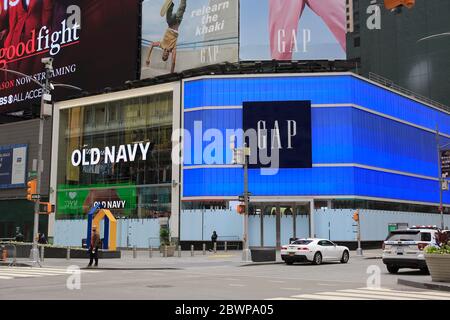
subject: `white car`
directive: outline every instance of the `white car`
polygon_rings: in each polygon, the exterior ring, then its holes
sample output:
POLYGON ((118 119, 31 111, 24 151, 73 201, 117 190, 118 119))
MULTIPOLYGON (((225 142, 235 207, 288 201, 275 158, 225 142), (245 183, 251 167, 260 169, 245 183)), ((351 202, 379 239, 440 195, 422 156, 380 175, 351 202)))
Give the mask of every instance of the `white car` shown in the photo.
POLYGON ((349 259, 349 249, 344 246, 339 246, 327 239, 308 238, 306 239, 298 239, 291 242, 291 244, 282 246, 281 251, 281 258, 286 264, 290 265, 296 262, 311 262, 316 265, 320 265, 322 262, 329 261, 339 261, 342 263, 347 263, 349 259))
POLYGON ((438 229, 434 226, 414 226, 410 228, 391 232, 386 240, 383 244, 383 254, 382 256, 383 262, 386 266, 389 273, 396 274, 400 268, 405 268, 419 269, 424 272, 428 272, 423 250, 428 246, 436 246, 436 242, 435 235, 438 229))

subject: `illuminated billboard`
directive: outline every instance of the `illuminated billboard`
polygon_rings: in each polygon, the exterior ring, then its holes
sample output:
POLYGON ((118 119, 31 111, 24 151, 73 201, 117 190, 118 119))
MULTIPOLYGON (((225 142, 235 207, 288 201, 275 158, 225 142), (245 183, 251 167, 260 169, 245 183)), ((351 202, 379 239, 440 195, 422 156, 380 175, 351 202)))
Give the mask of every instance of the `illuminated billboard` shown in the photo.
POLYGON ((224 62, 238 62, 238 0, 144 0, 142 10, 142 39, 141 62, 141 78, 143 79, 224 62))
MULTIPOLYGON (((139 35, 138 22, 140 4, 138 0, 117 0, 113 1, 101 0, 94 1, 82 0, 0 0, 0 67, 28 75, 42 83, 45 79, 44 67, 40 59, 47 57, 54 57, 54 70, 51 75, 53 82, 63 83, 80 87, 85 91, 93 91, 122 84, 127 80, 133 80, 137 78, 136 58, 138 54, 137 40, 139 35)), ((17 107, 39 103, 43 91, 30 81, 30 77, 18 76, 0 71, 0 113, 12 111, 17 107)), ((66 99, 77 92, 57 88, 54 94, 56 100, 66 99)))
POLYGON ((346 60, 346 9, 345 0, 245 0, 240 2, 240 60, 346 60))

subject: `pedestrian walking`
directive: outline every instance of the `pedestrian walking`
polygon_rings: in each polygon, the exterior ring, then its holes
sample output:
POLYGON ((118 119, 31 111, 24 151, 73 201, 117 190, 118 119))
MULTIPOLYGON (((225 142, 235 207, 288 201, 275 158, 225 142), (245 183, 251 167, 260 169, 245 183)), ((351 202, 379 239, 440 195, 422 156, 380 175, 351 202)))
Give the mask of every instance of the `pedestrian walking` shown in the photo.
POLYGON ((213 233, 211 237, 212 247, 210 250, 210 251, 214 248, 214 244, 218 242, 217 241, 218 236, 216 232, 217 231, 213 231, 213 233))
POLYGON ((97 230, 96 226, 95 225, 92 229, 91 239, 90 244, 89 251, 90 257, 90 261, 88 265, 88 267, 92 267, 92 265, 95 259, 95 262, 94 266, 98 268, 98 251, 101 246, 101 241, 100 236, 97 230))

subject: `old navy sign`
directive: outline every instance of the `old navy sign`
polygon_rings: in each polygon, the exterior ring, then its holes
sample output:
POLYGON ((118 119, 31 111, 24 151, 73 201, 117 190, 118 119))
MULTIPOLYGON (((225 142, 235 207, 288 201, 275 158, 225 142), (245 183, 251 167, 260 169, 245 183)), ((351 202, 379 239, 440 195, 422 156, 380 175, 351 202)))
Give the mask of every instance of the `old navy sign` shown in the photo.
POLYGON ((256 132, 257 144, 247 143, 251 150, 251 154, 258 155, 257 163, 250 162, 249 168, 262 168, 269 167, 267 163, 262 159, 261 155, 278 153, 279 161, 279 168, 312 168, 311 119, 311 101, 270 101, 268 102, 244 102, 243 119, 243 126, 245 131, 252 130, 256 132))
POLYGON ((123 162, 133 162, 137 160, 141 160, 146 161, 148 153, 151 149, 151 142, 145 143, 131 144, 109 147, 105 147, 102 151, 98 148, 94 148, 78 150, 73 150, 71 157, 71 162, 74 167, 96 165, 101 162, 105 164, 113 164, 123 162))

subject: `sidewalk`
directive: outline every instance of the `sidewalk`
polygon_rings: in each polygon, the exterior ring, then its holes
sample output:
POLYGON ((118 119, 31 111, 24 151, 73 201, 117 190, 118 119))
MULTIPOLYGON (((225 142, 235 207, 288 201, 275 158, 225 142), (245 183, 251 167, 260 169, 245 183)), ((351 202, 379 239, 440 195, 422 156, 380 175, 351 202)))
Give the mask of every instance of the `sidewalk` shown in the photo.
MULTIPOLYGON (((176 250, 174 257, 162 257, 159 251, 153 251, 150 259, 148 250, 140 250, 136 251, 137 257, 133 259, 133 251, 129 250, 123 250, 121 259, 99 259, 99 269, 108 270, 141 270, 164 269, 180 269, 198 267, 231 266, 237 267, 246 266, 253 266, 273 264, 283 264, 279 251, 276 253, 276 262, 265 262, 259 263, 242 261, 242 251, 231 250, 227 251, 217 251, 217 253, 206 251, 206 255, 203 255, 202 251, 195 251, 192 257, 190 251, 182 251, 179 258, 176 250)), ((42 263, 42 267, 58 267, 62 268, 74 265, 85 268, 90 260, 87 259, 45 259, 42 263)), ((371 259, 381 257, 381 250, 365 250, 362 257, 357 257, 355 251, 350 252, 351 259, 371 259)), ((25 264, 29 262, 25 259, 18 259, 18 263, 25 264)))

